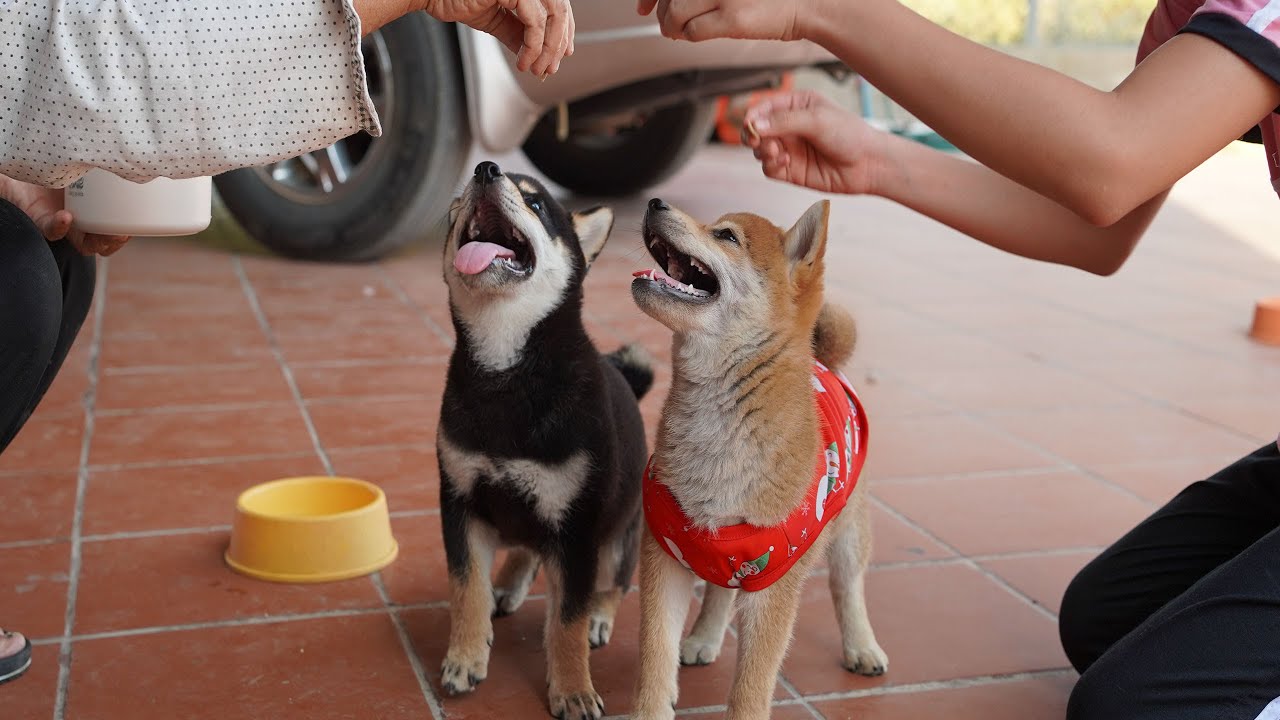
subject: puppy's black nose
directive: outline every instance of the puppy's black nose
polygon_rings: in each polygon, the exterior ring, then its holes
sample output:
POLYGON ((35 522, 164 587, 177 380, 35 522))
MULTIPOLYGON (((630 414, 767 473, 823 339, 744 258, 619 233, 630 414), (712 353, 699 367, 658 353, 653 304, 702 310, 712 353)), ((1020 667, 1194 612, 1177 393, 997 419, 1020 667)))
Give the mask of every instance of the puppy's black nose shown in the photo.
POLYGON ((483 161, 476 166, 474 173, 477 180, 482 184, 488 184, 502 175, 500 168, 497 164, 491 161, 483 161))
POLYGON ((670 207, 661 198, 652 198, 648 203, 649 209, 655 211, 663 211, 670 210, 670 207))

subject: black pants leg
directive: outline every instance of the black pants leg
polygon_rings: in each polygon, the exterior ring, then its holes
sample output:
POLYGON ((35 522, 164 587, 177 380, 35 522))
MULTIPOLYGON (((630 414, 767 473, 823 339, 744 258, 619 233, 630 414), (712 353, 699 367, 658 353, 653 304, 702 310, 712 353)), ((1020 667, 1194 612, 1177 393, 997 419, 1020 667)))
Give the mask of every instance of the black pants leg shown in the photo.
POLYGON ((57 374, 86 316, 93 297, 95 277, 94 258, 81 256, 68 242, 48 243, 25 213, 6 201, 0 199, 0 453, 6 448, 30 416, 57 374))
POLYGON ((1069 586, 1061 606, 1060 635, 1069 660, 1083 673, 1068 705, 1068 720, 1254 720, 1280 696, 1280 451, 1271 443, 1206 480, 1194 483, 1085 567, 1069 586))

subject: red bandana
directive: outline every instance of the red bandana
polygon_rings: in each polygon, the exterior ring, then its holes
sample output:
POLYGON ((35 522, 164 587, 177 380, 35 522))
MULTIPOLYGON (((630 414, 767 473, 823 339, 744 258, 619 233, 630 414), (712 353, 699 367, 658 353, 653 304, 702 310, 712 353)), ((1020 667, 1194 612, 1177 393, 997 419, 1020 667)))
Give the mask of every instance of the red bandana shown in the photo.
POLYGON ((722 587, 756 591, 764 589, 786 573, 814 543, 823 527, 843 510, 865 462, 868 430, 865 413, 847 378, 816 361, 812 379, 819 416, 823 452, 817 461, 814 486, 803 501, 780 526, 758 527, 745 523, 710 531, 693 526, 668 488, 653 474, 652 459, 646 469, 643 484, 644 514, 650 530, 665 552, 706 581, 722 587))

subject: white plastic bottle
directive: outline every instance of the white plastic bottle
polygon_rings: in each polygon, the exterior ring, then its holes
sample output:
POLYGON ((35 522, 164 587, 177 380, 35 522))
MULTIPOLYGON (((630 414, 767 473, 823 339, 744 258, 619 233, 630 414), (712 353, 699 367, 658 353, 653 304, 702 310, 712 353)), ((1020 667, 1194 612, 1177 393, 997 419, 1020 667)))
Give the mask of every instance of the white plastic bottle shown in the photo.
POLYGON ((211 219, 212 184, 210 176, 178 180, 158 178, 145 183, 134 183, 102 170, 94 169, 65 189, 65 206, 73 214, 73 225, 84 232, 110 235, 149 236, 177 236, 198 233, 209 226, 211 219))

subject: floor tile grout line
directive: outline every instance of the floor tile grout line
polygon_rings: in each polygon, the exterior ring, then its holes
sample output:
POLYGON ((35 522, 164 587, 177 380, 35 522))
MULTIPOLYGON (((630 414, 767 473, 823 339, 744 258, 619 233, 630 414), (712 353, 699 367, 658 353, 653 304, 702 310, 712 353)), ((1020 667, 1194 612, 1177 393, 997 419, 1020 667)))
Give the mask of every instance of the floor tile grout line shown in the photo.
MULTIPOLYGON (((288 452, 221 456, 178 458, 164 460, 91 465, 89 469, 93 472, 111 472, 195 465, 204 465, 290 459, 308 457, 315 453, 313 449, 288 452)), ((396 443, 381 445, 344 446, 331 448, 330 452, 343 453, 383 452, 397 450, 421 450, 434 452, 434 444, 420 443, 396 443)), ((5 474, 0 474, 0 478, 9 476, 5 474)))
POLYGON ((424 509, 404 510, 392 511, 388 514, 394 519, 399 519, 438 516, 442 513, 439 508, 422 508, 424 509))
POLYGON ((22 540, 4 542, 0 542, 0 551, 9 550, 17 550, 36 547, 40 547, 58 544, 70 541, 70 535, 46 538, 22 540))
POLYGON ((138 462, 112 463, 90 466, 91 472, 113 472, 186 466, 194 466, 293 459, 313 456, 315 450, 309 449, 289 452, 240 455, 181 458, 138 462))
POLYGON ((364 394, 337 396, 329 396, 308 398, 303 401, 310 405, 330 405, 348 403, 355 401, 369 401, 422 402, 425 397, 430 397, 432 393, 382 393, 380 394, 364 394))
MULTIPOLYGON (((679 708, 675 710, 675 717, 696 717, 700 715, 715 713, 725 713, 728 705, 716 705, 697 706, 685 708, 679 708)), ((790 698, 781 700, 773 700, 770 704, 770 709, 803 705, 799 698, 790 698)), ((601 720, 627 720, 630 715, 605 715, 601 720)))
POLYGON ((887 476, 876 475, 873 481, 875 486, 886 485, 890 486, 921 484, 943 481, 955 481, 989 479, 997 479, 1015 477, 1049 475, 1067 470, 1068 466, 1059 464, 1032 468, 1014 469, 1007 469, 954 473, 896 476, 887 476))
POLYGON ((143 407, 109 408, 101 410, 98 414, 103 417, 130 417, 168 415, 178 414, 183 415, 199 412, 203 413, 222 412, 226 413, 262 410, 293 405, 295 400, 289 400, 215 403, 203 403, 187 405, 164 405, 143 407))
POLYGON ((399 301, 409 307, 429 330, 451 350, 454 346, 454 338, 442 328, 426 313, 425 309, 411 299, 397 279, 387 271, 384 266, 378 265, 377 271, 385 285, 399 301))
POLYGON ((867 697, 877 697, 889 695, 910 694, 943 690, 952 690, 990 686, 1037 679, 1070 676, 1076 673, 1070 668, 1064 667, 996 675, 990 675, 913 683, 901 685, 889 685, 838 692, 817 694, 804 696, 810 702, 826 702, 867 697))
POLYGON ((232 526, 228 524, 221 525, 199 526, 128 531, 109 533, 99 533, 82 536, 82 543, 94 543, 115 541, 208 534, 229 531, 232 526))
POLYGON ((424 699, 430 709, 433 720, 444 720, 445 714, 440 698, 435 693, 422 660, 417 654, 407 627, 399 611, 392 602, 381 573, 376 571, 371 577, 372 583, 388 612, 389 616, 424 699))
POLYGON ((392 606, 378 605, 353 608, 326 610, 303 613, 291 613, 245 617, 211 621, 150 626, 86 633, 79 635, 52 637, 32 641, 33 645, 47 645, 55 643, 73 643, 144 636, 173 632, 184 632, 276 624, 335 618, 372 616, 396 610, 439 610, 448 608, 448 601, 441 600, 392 606))
POLYGON ((1014 551, 997 553, 976 554, 967 556, 977 562, 981 562, 1005 560, 1045 558, 1085 553, 1096 555, 1106 549, 1101 546, 1074 546, 1041 550, 1014 551))
MULTIPOLYGON (((399 604, 393 601, 388 605, 318 611, 307 613, 290 613, 271 615, 159 626, 148 626, 85 634, 68 638, 60 635, 31 639, 34 646, 52 645, 69 639, 73 642, 151 635, 168 632, 181 632, 304 621, 317 619, 368 616, 393 610, 398 612, 413 611, 447 610, 450 603, 446 600, 399 604)), ((547 596, 543 593, 534 593, 527 596, 526 601, 543 601, 547 596)))
MULTIPOLYGON (((208 534, 231 531, 232 526, 228 524, 194 526, 123 531, 105 533, 81 534, 81 543, 91 543, 176 536, 208 534)), ((6 542, 0 542, 0 551, 52 545, 71 541, 71 536, 58 536, 54 537, 6 542)), ((441 513, 438 508, 390 511, 389 516, 393 519, 407 519, 437 516, 441 513)))
POLYGON ((167 374, 180 374, 215 371, 256 370, 270 368, 270 363, 265 360, 261 362, 246 362, 193 364, 181 365, 150 365, 116 366, 102 368, 102 375, 106 377, 122 377, 167 374))
POLYGON ((285 358, 267 318, 259 302, 256 292, 245 271, 240 256, 236 255, 232 259, 235 272, 239 279, 243 293, 249 302, 253 314, 257 320, 280 370, 284 377, 305 425, 315 451, 328 475, 334 475, 332 462, 322 444, 312 418, 307 409, 295 377, 285 358))
POLYGON ((990 580, 1010 594, 1030 607, 1036 612, 1057 623, 1057 615, 1049 610, 1025 593, 1019 590, 993 572, 983 567, 979 563, 963 553, 923 526, 917 523, 882 500, 873 496, 872 501, 883 510, 902 522, 928 537, 949 551, 955 553, 962 563, 970 567, 990 580))
POLYGON ((97 263, 92 336, 89 350, 87 387, 83 396, 84 420, 77 477, 69 551, 68 582, 64 612, 63 638, 59 645, 59 664, 52 720, 61 720, 65 717, 73 655, 73 649, 69 638, 74 632, 78 599, 78 588, 82 564, 81 547, 86 495, 89 478, 89 459, 95 424, 95 411, 106 302, 106 290, 109 280, 110 259, 104 258, 97 263))
MULTIPOLYGON (((202 403, 187 405, 159 405, 153 406, 103 409, 98 412, 98 416, 148 416, 172 414, 187 414, 195 412, 225 412, 268 409, 293 404, 295 399, 243 402, 226 402, 202 403)), ((329 405, 345 403, 372 401, 421 402, 425 397, 429 397, 431 393, 379 393, 363 394, 332 395, 317 397, 303 397, 302 402, 311 405, 329 405)))
POLYGON ((328 360, 294 361, 290 363, 294 368, 311 370, 316 369, 337 369, 390 367, 412 365, 446 365, 449 360, 449 354, 435 354, 433 355, 413 355, 397 356, 393 358, 355 358, 328 360))

